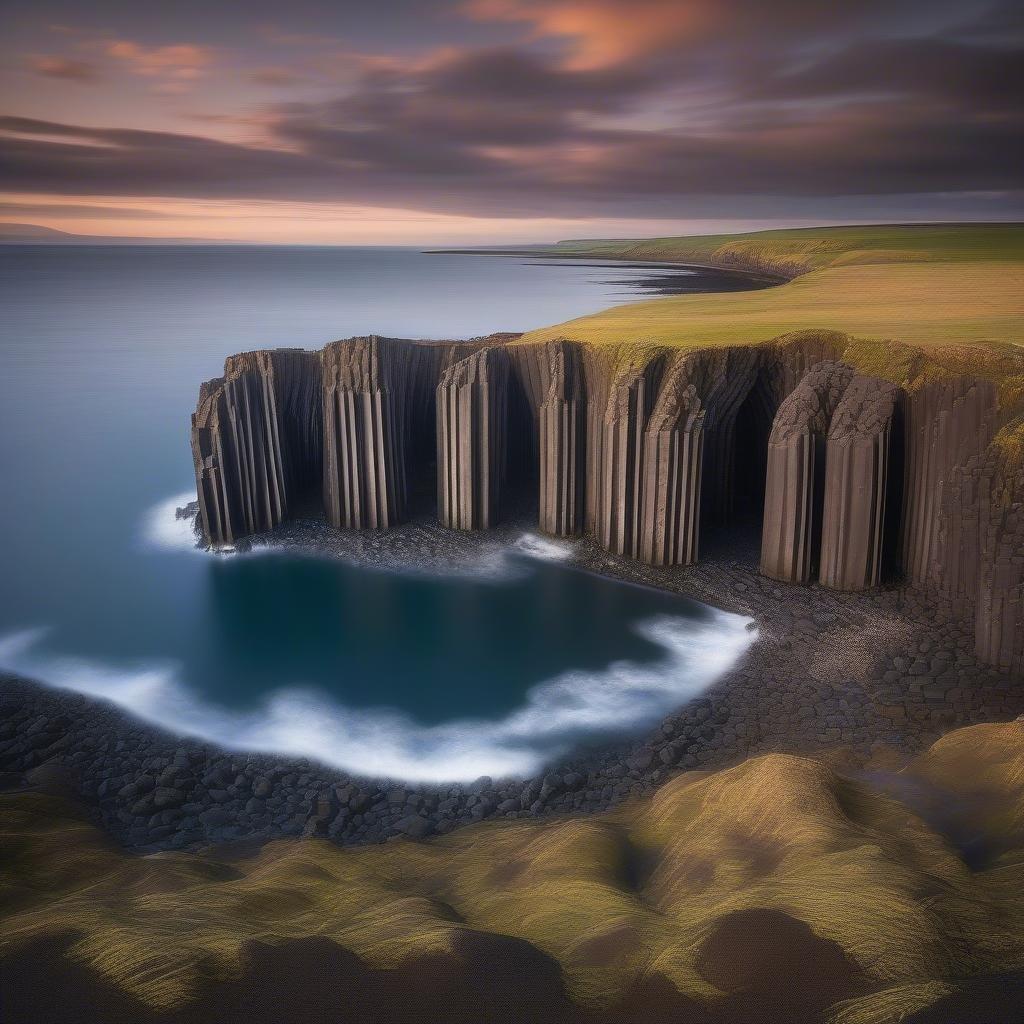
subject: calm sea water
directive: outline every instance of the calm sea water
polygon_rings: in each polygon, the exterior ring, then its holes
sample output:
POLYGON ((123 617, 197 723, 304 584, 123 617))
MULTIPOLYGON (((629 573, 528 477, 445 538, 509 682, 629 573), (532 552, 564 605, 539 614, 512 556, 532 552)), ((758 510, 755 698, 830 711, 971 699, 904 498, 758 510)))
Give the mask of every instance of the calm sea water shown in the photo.
POLYGON ((661 270, 486 257, 427 255, 408 249, 0 246, 0 573, 0 664, 59 685, 104 695, 168 726, 243 746, 308 754, 357 771, 431 780, 530 771, 572 744, 610 731, 638 729, 708 684, 750 641, 742 620, 661 594, 583 575, 558 563, 558 547, 530 544, 504 551, 461 574, 430 576, 355 567, 320 559, 268 553, 220 557, 190 551, 174 530, 173 509, 193 486, 187 427, 200 381, 218 374, 226 354, 264 346, 315 346, 356 333, 452 338, 541 326, 649 293, 671 276, 698 290, 703 282, 661 270))

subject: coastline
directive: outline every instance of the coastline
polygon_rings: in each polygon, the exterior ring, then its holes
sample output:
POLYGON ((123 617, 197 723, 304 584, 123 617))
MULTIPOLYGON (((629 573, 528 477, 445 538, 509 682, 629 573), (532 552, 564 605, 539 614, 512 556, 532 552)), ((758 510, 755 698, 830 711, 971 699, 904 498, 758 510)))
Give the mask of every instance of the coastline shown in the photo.
POLYGON ((687 259, 675 260, 667 258, 656 260, 646 260, 620 256, 610 253, 576 252, 564 250, 553 251, 524 249, 488 250, 467 248, 463 249, 439 249, 421 250, 426 255, 455 255, 496 257, 588 261, 595 265, 616 266, 628 266, 650 269, 682 270, 687 269, 721 274, 725 277, 759 282, 758 287, 769 287, 787 283, 799 275, 795 273, 787 274, 768 272, 753 264, 748 268, 711 263, 702 263, 687 259))
MULTIPOLYGON (((578 570, 675 593, 753 619, 760 635, 735 665, 699 696, 635 739, 578 750, 531 779, 479 780, 471 784, 428 785, 358 777, 305 759, 225 750, 212 743, 176 736, 132 717, 112 704, 16 677, 1 677, 0 775, 6 788, 60 783, 85 800, 98 823, 130 850, 197 849, 227 841, 262 841, 301 834, 325 836, 345 845, 383 842, 397 835, 421 839, 483 820, 577 816, 603 811, 653 790, 682 771, 721 769, 762 753, 823 754, 841 772, 896 769, 952 727, 1012 719, 1024 712, 1024 694, 1009 675, 977 665, 968 630, 944 608, 913 588, 893 587, 868 595, 777 583, 758 574, 756 538, 738 539, 711 541, 699 564, 685 569, 657 569, 611 555, 588 539, 573 540, 564 564, 578 570)), ((512 545, 529 527, 526 518, 506 520, 496 531, 457 534, 423 517, 390 531, 334 531, 317 519, 296 519, 245 544, 313 554, 370 565, 452 571, 512 545)))

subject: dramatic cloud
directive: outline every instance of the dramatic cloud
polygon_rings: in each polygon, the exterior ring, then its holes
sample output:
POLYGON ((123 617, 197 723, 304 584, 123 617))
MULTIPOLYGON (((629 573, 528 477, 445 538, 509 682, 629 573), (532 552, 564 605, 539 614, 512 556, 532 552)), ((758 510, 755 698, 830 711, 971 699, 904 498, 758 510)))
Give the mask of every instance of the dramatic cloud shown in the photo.
MULTIPOLYGON (((174 130, 153 130, 143 117, 130 128, 118 98, 118 119, 105 122, 102 102, 85 119, 53 115, 0 118, 0 190, 55 194, 330 201, 483 216, 694 216, 710 209, 746 210, 816 208, 874 211, 897 195, 912 213, 915 193, 930 211, 947 195, 950 208, 993 212, 1021 202, 1024 39, 1015 7, 982 0, 864 0, 855 7, 789 0, 643 0, 488 0, 407 6, 400 30, 375 10, 343 15, 307 0, 296 5, 294 27, 269 29, 257 17, 247 29, 218 22, 167 42, 117 23, 112 35, 84 36, 75 44, 129 74, 151 79, 161 88, 193 87, 203 124, 220 138, 195 135, 182 117, 174 130), (444 45, 417 45, 416 39, 443 25, 444 45), (359 32, 379 42, 355 44, 359 32), (325 31, 311 30, 318 15, 325 31)), ((72 56, 33 58, 32 70, 58 80, 93 81, 94 65, 72 56)))
POLYGON ((802 0, 664 0, 538 0, 467 0, 465 11, 480 21, 497 20, 528 25, 532 38, 550 38, 564 42, 568 66, 578 70, 605 67, 712 46, 742 53, 751 48, 800 48, 825 43, 843 33, 877 35, 914 26, 929 32, 961 17, 961 12, 972 7, 957 0, 861 0, 856 4, 831 4, 802 0))

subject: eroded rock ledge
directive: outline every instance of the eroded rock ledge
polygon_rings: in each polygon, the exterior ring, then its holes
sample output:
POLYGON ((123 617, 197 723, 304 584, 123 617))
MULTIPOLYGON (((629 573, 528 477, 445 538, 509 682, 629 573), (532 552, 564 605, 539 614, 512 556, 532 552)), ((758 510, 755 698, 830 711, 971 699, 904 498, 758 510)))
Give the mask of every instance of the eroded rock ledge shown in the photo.
POLYGON ((538 527, 555 536, 592 535, 605 550, 655 566, 687 566, 698 561, 705 532, 740 522, 762 524, 761 571, 773 579, 853 591, 869 589, 899 575, 947 600, 975 629, 978 658, 1005 670, 1024 671, 1024 460, 1003 435, 1015 415, 990 374, 928 372, 921 361, 906 360, 899 382, 859 371, 850 338, 828 332, 808 332, 759 345, 669 350, 645 345, 587 346, 567 340, 525 346, 508 334, 461 342, 427 342, 365 337, 333 342, 318 354, 286 349, 229 357, 222 377, 202 384, 192 434, 202 530, 207 543, 222 546, 277 525, 312 495, 322 502, 327 521, 337 528, 388 528, 405 520, 416 503, 435 505, 442 526, 466 530, 488 529, 499 523, 505 503, 535 508, 538 527))

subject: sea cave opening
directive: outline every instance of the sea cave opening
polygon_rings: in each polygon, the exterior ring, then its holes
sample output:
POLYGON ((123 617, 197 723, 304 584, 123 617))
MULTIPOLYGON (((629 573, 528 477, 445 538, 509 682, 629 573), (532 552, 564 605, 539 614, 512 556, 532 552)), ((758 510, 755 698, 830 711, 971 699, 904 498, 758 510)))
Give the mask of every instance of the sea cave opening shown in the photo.
POLYGON ((730 418, 722 420, 709 432, 705 442, 701 514, 702 524, 701 549, 707 552, 724 548, 755 560, 759 557, 764 508, 768 437, 770 433, 773 413, 764 391, 755 384, 730 418))
POLYGON ((505 471, 500 513, 502 519, 514 518, 533 523, 537 521, 539 506, 539 474, 538 425, 526 390, 517 373, 510 373, 508 382, 505 445, 505 471))

